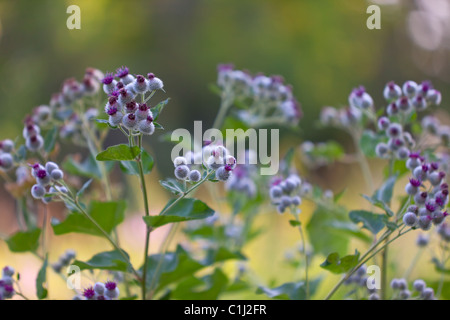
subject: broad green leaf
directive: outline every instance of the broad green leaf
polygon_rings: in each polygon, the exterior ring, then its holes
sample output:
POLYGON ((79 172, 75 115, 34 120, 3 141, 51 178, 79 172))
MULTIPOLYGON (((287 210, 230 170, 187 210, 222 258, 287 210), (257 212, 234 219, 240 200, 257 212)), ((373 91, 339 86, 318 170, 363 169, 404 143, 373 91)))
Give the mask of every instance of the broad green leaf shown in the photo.
POLYGON ((48 296, 48 291, 43 285, 46 281, 46 272, 48 264, 48 256, 46 256, 42 266, 37 276, 36 281, 36 291, 38 299, 44 299, 48 296))
POLYGON ((360 210, 350 211, 349 215, 350 219, 356 224, 363 222, 363 228, 365 228, 375 235, 385 227, 385 216, 380 214, 376 214, 368 211, 360 210))
POLYGON ((222 292, 225 291, 228 284, 228 279, 226 275, 220 269, 216 268, 212 274, 203 277, 199 279, 193 276, 191 276, 184 280, 180 282, 171 294, 171 299, 188 300, 217 300, 222 292))
POLYGON ((29 231, 20 231, 16 233, 6 240, 8 247, 11 252, 29 252, 27 251, 33 252, 37 250, 39 246, 39 238, 41 233, 41 229, 36 229, 29 231))
POLYGON ((112 146, 101 152, 96 156, 96 161, 124 161, 133 160, 140 154, 141 150, 136 146, 130 147, 125 144, 118 145, 112 146))
MULTIPOLYGON (((125 173, 131 175, 140 175, 138 164, 137 162, 133 160, 134 161, 121 161, 120 164, 120 169, 125 173)), ((154 163, 154 161, 152 157, 144 150, 143 150, 141 154, 141 160, 143 168, 143 172, 144 174, 148 174, 152 171, 154 163)))
POLYGON ((363 198, 367 200, 372 204, 377 207, 383 209, 389 217, 395 216, 394 215, 394 213, 387 204, 383 201, 372 198, 366 195, 362 195, 363 198))
MULTIPOLYGON (((208 253, 206 258, 202 260, 197 260, 191 257, 189 253, 180 246, 178 246, 175 252, 169 252, 164 255, 156 254, 148 257, 148 261, 147 282, 150 284, 153 278, 157 279, 156 283, 152 286, 158 291, 167 288, 168 285, 178 281, 186 277, 191 276, 195 273, 205 268, 224 261, 231 260, 241 260, 246 258, 241 254, 228 251, 228 249, 222 248, 217 249, 215 253, 210 251, 208 253), (158 272, 157 269, 158 265, 160 266, 158 272)), ((142 273, 142 266, 140 269, 142 273)))
MULTIPOLYGON (((181 222, 185 221, 203 219, 207 218, 213 215, 214 211, 201 201, 196 199, 188 198, 184 198, 175 204, 162 215, 154 216, 149 216, 143 217, 144 221, 148 226, 153 228, 157 228, 166 224, 177 222, 181 222)), ((165 208, 170 206, 177 200, 170 200, 165 208)))
MULTIPOLYGON (((306 286, 304 281, 300 281, 298 282, 289 282, 275 288, 259 287, 256 292, 258 294, 264 294, 270 298, 274 299, 289 300, 306 300, 306 286)), ((309 285, 309 297, 313 296, 316 291, 321 280, 320 278, 310 280, 309 285)))
POLYGON ((44 148, 45 152, 50 153, 53 149, 55 145, 58 133, 58 128, 55 126, 46 133, 44 140, 44 148))
POLYGON ((377 135, 377 134, 370 130, 365 130, 362 135, 360 140, 359 145, 360 148, 367 157, 376 157, 376 154, 375 149, 377 144, 381 142, 383 142, 383 138, 381 135, 377 135))
POLYGON ((329 254, 327 258, 320 266, 320 267, 329 271, 333 273, 338 274, 344 273, 354 268, 358 263, 359 258, 360 254, 356 249, 354 255, 348 255, 341 258, 337 252, 329 254))
MULTIPOLYGON (((111 233, 112 230, 124 220, 124 217, 126 205, 126 201, 110 202, 104 202, 92 201, 88 209, 90 215, 106 232, 111 233)), ((54 219, 52 221, 52 227, 56 235, 60 235, 70 233, 81 233, 99 236, 104 236, 96 227, 84 214, 77 212, 72 212, 64 221, 60 222, 54 219)))
POLYGON ((331 252, 340 252, 344 253, 347 252, 351 234, 344 233, 336 227, 336 222, 350 222, 346 209, 338 206, 328 207, 319 205, 312 216, 306 227, 309 236, 310 242, 314 249, 314 253, 320 253, 327 255, 331 252))
POLYGON ((170 99, 171 98, 169 98, 165 100, 160 102, 154 107, 151 108, 151 113, 152 111, 154 121, 156 121, 160 115, 164 108, 168 103, 170 99))
MULTIPOLYGON (((62 166, 64 170, 71 174, 84 177, 91 178, 95 178, 100 179, 102 175, 98 166, 99 165, 92 156, 88 156, 82 163, 75 161, 72 157, 68 157, 65 161, 62 166)), ((115 162, 105 162, 103 163, 106 167, 107 171, 111 170, 115 162)))
MULTIPOLYGON (((126 272, 130 272, 130 267, 126 259, 122 255, 119 251, 116 250, 112 251, 104 252, 94 255, 88 262, 84 262, 77 260, 71 264, 78 266, 82 270, 92 270, 94 269, 109 270, 126 272)), ((126 256, 129 257, 127 253, 123 251, 126 256)))
POLYGON ((377 200, 382 201, 388 205, 391 201, 393 193, 393 189, 397 178, 396 176, 391 176, 393 177, 388 178, 385 183, 381 186, 381 188, 376 191, 372 198, 377 200))
POLYGON ((109 120, 105 119, 95 119, 96 122, 100 125, 104 125, 105 128, 109 127, 109 128, 113 129, 117 129, 118 127, 116 126, 112 126, 109 122, 109 120))
MULTIPOLYGON (((404 160, 395 160, 393 164, 392 170, 392 174, 396 175, 399 178, 410 172, 411 171, 407 168, 404 160)), ((389 178, 389 166, 386 166, 384 170, 384 176, 386 179, 389 178)))

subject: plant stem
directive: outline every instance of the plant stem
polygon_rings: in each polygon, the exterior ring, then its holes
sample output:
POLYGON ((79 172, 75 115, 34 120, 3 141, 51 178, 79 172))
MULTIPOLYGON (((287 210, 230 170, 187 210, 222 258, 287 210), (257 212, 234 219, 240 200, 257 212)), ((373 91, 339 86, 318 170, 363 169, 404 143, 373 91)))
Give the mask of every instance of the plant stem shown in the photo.
POLYGON ((407 280, 411 274, 413 270, 413 269, 417 263, 421 256, 424 250, 423 248, 420 248, 417 252, 410 264, 403 277, 403 278, 407 280))
POLYGON ((220 107, 217 115, 213 124, 212 128, 221 129, 219 128, 223 125, 224 119, 228 111, 232 104, 229 98, 227 98, 227 92, 223 92, 220 107))
MULTIPOLYGON (((142 286, 142 299, 145 300, 146 298, 146 278, 147 274, 148 254, 150 243, 150 236, 152 229, 147 225, 146 230, 145 246, 144 255, 144 259, 142 286)), ((143 168, 140 154, 136 160, 138 165, 141 184, 141 188, 143 196, 144 203, 145 209, 145 216, 149 216, 149 208, 147 190, 146 185, 143 168)), ((139 149, 143 148, 142 147, 142 135, 139 135, 138 140, 139 149)))
POLYGON ((137 278, 137 279, 141 279, 139 273, 135 270, 126 254, 124 252, 111 237, 97 222, 97 221, 90 216, 82 207, 79 203, 77 199, 72 199, 63 194, 59 194, 65 197, 69 201, 73 203, 82 214, 91 221, 91 223, 95 225, 95 226, 104 236, 112 245, 122 256, 129 265, 130 268, 137 278))
MULTIPOLYGON (((209 179, 211 175, 216 171, 212 170, 211 172, 207 172, 206 176, 195 185, 186 191, 182 193, 179 197, 168 206, 161 211, 159 215, 163 215, 165 213, 177 203, 187 196, 189 194, 195 190, 202 184, 209 179)), ((155 272, 150 283, 150 289, 151 291, 158 275, 159 269, 161 268, 164 257, 170 242, 172 240, 177 229, 173 227, 168 234, 167 243, 163 245, 163 253, 161 253, 155 272)), ((148 260, 146 256, 146 262, 148 260)), ((146 267, 146 264, 143 266, 146 267)), ((150 293, 153 295, 153 292, 150 293)))
MULTIPOLYGON (((306 296, 306 300, 309 300, 309 286, 308 267, 309 269, 308 256, 306 250, 306 244, 304 234, 302 229, 302 225, 300 224, 298 227, 299 232, 301 237, 302 245, 302 253, 304 257, 305 263, 305 276, 306 296)), ((296 221, 300 223, 300 221, 298 215, 299 214, 294 214, 296 221)))
POLYGON ((360 134, 358 134, 352 130, 350 133, 353 139, 354 144, 356 151, 357 160, 360 166, 365 182, 370 194, 374 193, 373 192, 374 184, 371 172, 366 158, 359 145, 359 138, 360 134))

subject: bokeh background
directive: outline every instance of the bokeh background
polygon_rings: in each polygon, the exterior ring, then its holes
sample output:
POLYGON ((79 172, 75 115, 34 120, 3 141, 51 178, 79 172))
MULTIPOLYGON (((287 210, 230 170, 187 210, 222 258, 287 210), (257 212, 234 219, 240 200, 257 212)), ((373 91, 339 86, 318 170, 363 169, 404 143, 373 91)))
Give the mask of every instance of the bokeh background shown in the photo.
MULTIPOLYGON (((207 87, 216 80, 216 64, 229 61, 240 69, 269 74, 281 74, 293 87, 294 94, 302 104, 304 116, 300 123, 301 135, 285 135, 285 145, 295 145, 305 140, 322 141, 332 138, 344 144, 349 142, 346 135, 333 130, 318 129, 315 125, 322 106, 329 105, 338 106, 345 105, 352 87, 363 84, 380 107, 384 84, 391 80, 402 83, 406 80, 430 80, 443 94, 443 109, 448 109, 447 98, 450 93, 450 0, 382 0, 374 1, 352 0, 277 0, 271 1, 249 0, 167 0, 153 1, 85 0, 55 1, 0 0, 0 139, 12 138, 21 134, 23 117, 35 106, 48 103, 51 94, 59 90, 63 80, 69 77, 81 78, 86 67, 95 67, 104 71, 112 71, 125 64, 134 73, 153 72, 164 81, 167 94, 158 97, 171 97, 169 108, 159 119, 166 129, 192 128, 194 120, 202 120, 204 129, 211 125, 218 109, 219 100, 207 87), (66 25, 66 7, 76 3, 81 9, 81 30, 67 30, 66 25), (373 3, 381 6, 381 30, 370 30, 366 28, 367 7, 373 3)), ((260 223, 267 226, 267 233, 245 249, 257 276, 264 282, 289 280, 293 273, 282 268, 283 249, 295 246, 298 240, 284 218, 274 214, 263 215, 260 223)), ((337 192, 349 187, 342 201, 352 208, 362 205, 357 195, 363 190, 359 169, 337 164, 330 167, 304 174, 313 182, 337 192)), ((152 207, 156 214, 168 197, 157 184, 158 179, 171 175, 170 145, 155 138, 147 141, 157 162, 156 169, 149 178, 152 207)), ((69 235, 50 239, 53 260, 67 248, 74 248, 82 259, 87 259, 94 253, 108 248, 108 244, 98 238, 69 235)), ((11 264, 22 273, 23 293, 34 296, 34 280, 40 265, 32 255, 10 255, 5 244, 0 242, 0 265, 11 264)), ((140 219, 141 209, 136 205, 135 215, 131 214, 120 230, 125 248, 131 255, 134 262, 139 263, 144 229, 140 219)), ((0 185, 0 232, 6 235, 15 231, 13 200, 0 185)), ((411 237, 392 250, 406 265, 415 251, 411 237), (399 250, 399 246, 406 246, 412 250, 399 250)), ((67 298, 71 295, 58 278, 50 276, 50 286, 59 289, 50 292, 50 298, 67 298)), ((372 160, 371 164, 375 177, 381 163, 372 160)), ((303 220, 309 218, 312 209, 305 204, 303 220)), ((417 272, 428 272, 432 265, 426 263, 417 272)), ((153 244, 152 251, 156 251, 163 229, 153 244)), ((332 285, 336 278, 330 277, 323 290, 332 285)), ((58 208, 52 208, 52 214, 57 215, 58 208)), ((262 298, 251 294, 242 297, 262 298)), ((130 188, 138 187, 129 181, 130 188)))

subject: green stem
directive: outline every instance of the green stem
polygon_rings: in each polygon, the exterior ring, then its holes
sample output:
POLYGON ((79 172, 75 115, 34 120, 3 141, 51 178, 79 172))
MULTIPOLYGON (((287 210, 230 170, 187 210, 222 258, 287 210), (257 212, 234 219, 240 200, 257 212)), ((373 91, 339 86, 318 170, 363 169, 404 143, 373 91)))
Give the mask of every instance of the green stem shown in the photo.
MULTIPOLYGON (((202 184, 209 179, 211 175, 216 171, 213 170, 207 173, 206 176, 195 185, 186 191, 182 193, 179 197, 168 206, 161 211, 159 215, 163 215, 164 214, 177 203, 183 199, 189 194, 198 188, 202 184)), ((157 278, 160 267, 161 268, 163 260, 165 256, 165 252, 167 249, 171 240, 172 240, 175 233, 177 229, 176 228, 172 228, 169 233, 168 236, 167 244, 163 245, 163 253, 160 254, 160 257, 157 265, 156 270, 151 280, 150 285, 150 290, 152 290, 157 278), (173 229, 173 235, 171 233, 173 229)), ((146 256, 146 261, 148 260, 146 256)), ((143 266, 146 267, 146 264, 143 266)), ((153 292, 150 293, 153 295, 153 292)), ((144 271, 145 273, 145 268, 144 271)), ((144 280, 145 282, 145 277, 144 280)))
POLYGON ((215 128, 220 129, 220 128, 223 124, 226 115, 228 111, 232 105, 229 98, 227 97, 228 95, 225 91, 222 95, 221 105, 220 106, 219 111, 217 115, 213 124, 212 128, 215 128))
MULTIPOLYGON (((306 295, 306 300, 309 300, 309 281, 308 270, 309 268, 308 257, 306 249, 306 243, 301 223, 298 228, 301 237, 302 245, 302 253, 304 257, 305 263, 305 275, 306 295)), ((295 220, 300 223, 299 219, 298 214, 294 214, 295 220)))
POLYGON ((403 277, 403 278, 407 280, 411 274, 415 266, 419 260, 424 250, 423 248, 420 248, 417 252, 413 259, 412 260, 410 264, 403 277))
POLYGON ((103 235, 112 245, 122 256, 124 259, 128 264, 131 270, 137 278, 137 279, 141 279, 139 273, 135 270, 126 254, 124 252, 111 237, 97 222, 97 221, 90 216, 82 207, 79 203, 77 199, 72 199, 64 194, 60 192, 60 196, 65 197, 67 201, 71 202, 72 204, 76 206, 79 211, 89 220, 91 221, 91 222, 103 235))
MULTIPOLYGON (((147 272, 148 258, 148 254, 150 243, 150 236, 152 229, 147 226, 146 231, 145 245, 144 256, 143 277, 142 282, 142 299, 145 300, 146 298, 146 280, 147 272)), ((149 208, 147 190, 144 174, 141 158, 140 154, 136 160, 138 165, 141 184, 141 188, 143 196, 144 203, 145 209, 145 216, 149 216, 149 208)), ((142 147, 142 135, 139 135, 138 139, 139 149, 143 148, 142 147)))

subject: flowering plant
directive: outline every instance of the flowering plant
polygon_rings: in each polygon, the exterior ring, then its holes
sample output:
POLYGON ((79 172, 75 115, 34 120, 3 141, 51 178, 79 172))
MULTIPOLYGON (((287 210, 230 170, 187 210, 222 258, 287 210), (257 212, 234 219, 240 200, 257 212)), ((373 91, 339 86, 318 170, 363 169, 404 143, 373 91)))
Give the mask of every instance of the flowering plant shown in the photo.
MULTIPOLYGON (((349 107, 344 109, 324 108, 320 118, 322 126, 333 126, 347 132, 355 143, 355 154, 347 154, 339 143, 332 141, 321 143, 306 142, 289 150, 281 160, 279 172, 273 176, 259 175, 256 150, 242 150, 238 154, 216 141, 208 141, 197 151, 190 151, 172 158, 175 177, 160 181, 161 186, 175 196, 157 215, 151 215, 146 176, 153 170, 154 160, 145 148, 145 141, 163 126, 157 121, 170 100, 153 103, 155 96, 165 92, 163 81, 153 74, 133 75, 125 66, 113 73, 103 73, 96 69, 87 69, 82 82, 72 79, 64 81, 61 92, 52 96, 49 105, 37 106, 24 122, 23 139, 3 140, 0 145, 0 172, 6 188, 17 201, 19 231, 11 235, 1 235, 12 252, 31 252, 43 263, 36 279, 36 296, 40 299, 48 298, 47 273, 50 269, 66 281, 75 269, 90 281, 85 287, 70 286, 75 299, 90 300, 127 299, 216 299, 227 293, 246 290, 272 298, 297 299, 323 298, 318 296, 318 287, 330 282, 323 279, 327 272, 342 275, 325 299, 333 297, 342 286, 349 288, 345 297, 371 299, 433 299, 443 294, 444 276, 435 286, 417 278, 409 291, 409 277, 418 257, 401 279, 388 272, 388 247, 405 234, 419 230, 437 235, 442 249, 442 257, 432 256, 436 270, 444 275, 449 254, 450 227, 446 223, 448 196, 447 176, 449 167, 447 148, 450 141, 450 128, 440 123, 429 111, 441 103, 441 94, 428 83, 406 82, 402 88, 393 82, 388 83, 383 93, 388 107, 375 109, 373 98, 361 87, 354 89, 349 96, 349 107), (285 256, 288 264, 299 270, 300 276, 276 287, 266 285, 253 277, 243 252, 247 244, 261 233, 256 227, 257 218, 267 210, 267 201, 271 212, 291 214, 290 226, 299 230, 301 243, 298 256, 292 251, 285 256), (332 164, 337 161, 359 164, 370 195, 362 195, 368 201, 366 210, 347 210, 339 201, 341 196, 307 181, 308 172, 298 173, 297 166, 301 161, 312 173, 316 168, 332 164), (122 200, 124 188, 111 182, 116 165, 125 174, 137 177, 140 184, 143 213, 141 222, 146 228, 142 261, 138 268, 121 246, 117 226, 125 220, 129 204, 122 200), (69 248, 55 261, 51 262, 46 242, 48 206, 61 201, 66 211, 64 220, 50 219, 54 235, 73 233, 94 235, 105 240, 111 245, 111 251, 99 252, 87 261, 78 260, 75 250, 69 248), (387 165, 384 182, 375 184, 367 158, 381 158, 387 165), (166 225, 169 230, 157 254, 149 254, 152 232, 166 225), (63 144, 71 144, 87 150, 83 160, 72 155, 62 162, 63 144), (217 209, 213 209, 201 200, 192 197, 205 183, 217 209), (104 147, 111 131, 123 133, 125 143, 104 147), (305 222, 300 209, 305 202, 311 202, 316 208, 310 220, 305 222), (181 224, 188 241, 168 250, 181 224), (368 263, 381 256, 381 279, 368 275, 373 266, 368 263), (352 239, 360 242, 352 254, 346 254, 352 239), (394 186, 404 184, 397 203, 394 197, 394 186), (226 261, 234 264, 235 278, 223 265, 226 261), (229 213, 220 206, 224 201, 231 209, 229 213), (43 222, 37 219, 39 210, 43 210, 43 222)), ((213 88, 222 99, 213 127, 219 129, 282 126, 294 131, 303 113, 291 87, 279 76, 252 75, 228 65, 219 65, 217 86, 213 88)), ((20 266, 5 266, 0 281, 0 300, 18 296, 28 299, 20 288, 20 266)), ((430 237, 419 234, 418 247, 427 246, 430 237)))

